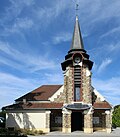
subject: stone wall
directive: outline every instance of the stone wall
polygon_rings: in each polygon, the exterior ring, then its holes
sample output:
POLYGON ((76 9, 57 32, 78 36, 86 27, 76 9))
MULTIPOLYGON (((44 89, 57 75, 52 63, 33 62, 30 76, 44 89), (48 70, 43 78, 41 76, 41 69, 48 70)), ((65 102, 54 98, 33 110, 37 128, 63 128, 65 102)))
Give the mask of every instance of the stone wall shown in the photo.
MULTIPOLYGON (((72 67, 68 67, 66 70, 65 74, 64 75, 64 90, 58 97, 57 99, 56 97, 54 101, 56 102, 60 102, 67 103, 67 104, 73 102, 74 100, 74 80, 73 69, 72 67)), ((82 76, 81 93, 81 101, 85 103, 92 104, 92 95, 91 80, 91 73, 87 67, 83 67, 82 69, 81 78, 82 76)))
POLYGON ((106 116, 106 128, 111 128, 111 116, 112 115, 108 114, 106 116))
POLYGON ((69 133, 71 132, 71 111, 64 112, 63 110, 63 119, 62 132, 69 133))
POLYGON ((91 73, 87 67, 83 67, 82 70, 82 100, 83 102, 88 104, 92 104, 92 94, 91 81, 91 73))
POLYGON ((109 110, 105 111, 106 117, 106 131, 107 133, 111 133, 112 118, 111 111, 107 111, 109 110))
POLYGON ((84 132, 87 133, 93 133, 93 115, 91 114, 84 114, 84 132))
POLYGON ((64 75, 64 89, 62 93, 58 96, 59 97, 54 100, 56 102, 71 103, 73 100, 73 86, 74 88, 73 83, 73 71, 72 67, 68 67, 66 70, 65 74, 64 75))

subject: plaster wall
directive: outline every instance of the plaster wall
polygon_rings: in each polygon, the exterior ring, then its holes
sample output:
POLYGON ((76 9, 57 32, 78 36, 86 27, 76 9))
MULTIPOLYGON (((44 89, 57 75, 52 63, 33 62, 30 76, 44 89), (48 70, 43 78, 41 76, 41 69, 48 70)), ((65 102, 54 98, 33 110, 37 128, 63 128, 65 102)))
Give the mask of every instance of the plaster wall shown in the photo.
POLYGON ((13 127, 19 129, 17 128, 26 129, 38 129, 38 130, 46 128, 46 114, 45 112, 33 113, 35 112, 31 113, 27 113, 23 112, 24 113, 7 113, 6 116, 6 127, 8 128, 13 127))
POLYGON ((23 128, 23 114, 21 113, 7 113, 6 116, 6 127, 9 128, 9 127, 12 128, 10 127, 19 128, 23 128))

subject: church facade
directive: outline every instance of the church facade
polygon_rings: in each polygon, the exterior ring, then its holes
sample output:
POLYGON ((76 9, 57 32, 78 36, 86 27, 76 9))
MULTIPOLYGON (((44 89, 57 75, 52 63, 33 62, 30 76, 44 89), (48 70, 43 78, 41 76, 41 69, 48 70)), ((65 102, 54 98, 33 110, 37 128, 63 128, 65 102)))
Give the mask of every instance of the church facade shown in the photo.
POLYGON ((10 105, 2 108, 6 111, 6 128, 14 128, 43 130, 45 132, 50 132, 55 130, 60 131, 67 133, 73 132, 78 130, 83 131, 86 133, 92 133, 95 131, 104 131, 110 134, 111 130, 112 120, 111 118, 112 114, 112 107, 105 99, 91 84, 91 71, 93 63, 89 58, 89 56, 84 48, 79 23, 77 15, 76 18, 73 35, 72 41, 71 48, 68 52, 69 53, 65 56, 65 60, 61 64, 64 76, 64 85, 43 85, 40 87, 15 100, 15 104, 10 105))

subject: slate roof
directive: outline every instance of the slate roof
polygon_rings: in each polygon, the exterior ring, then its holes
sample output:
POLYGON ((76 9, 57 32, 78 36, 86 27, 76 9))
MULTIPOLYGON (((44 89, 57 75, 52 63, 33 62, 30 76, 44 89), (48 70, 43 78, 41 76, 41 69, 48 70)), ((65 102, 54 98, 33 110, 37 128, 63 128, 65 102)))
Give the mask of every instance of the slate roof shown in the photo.
POLYGON ((16 102, 19 101, 23 101, 23 99, 26 99, 26 101, 43 101, 48 100, 48 98, 52 96, 62 85, 42 85, 42 86, 30 92, 15 100, 16 102))
POLYGON ((78 16, 76 16, 76 22, 75 23, 73 36, 72 41, 71 49, 84 49, 82 37, 80 29, 79 21, 78 20, 78 16))

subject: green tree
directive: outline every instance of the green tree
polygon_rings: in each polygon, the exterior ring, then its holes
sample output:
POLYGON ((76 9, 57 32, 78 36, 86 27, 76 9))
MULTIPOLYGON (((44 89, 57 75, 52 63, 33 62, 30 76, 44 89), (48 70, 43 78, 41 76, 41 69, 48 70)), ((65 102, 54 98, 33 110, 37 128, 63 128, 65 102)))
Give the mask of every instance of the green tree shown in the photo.
POLYGON ((3 127, 4 129, 5 125, 5 111, 0 111, 0 128, 3 127))
POLYGON ((5 117, 6 112, 5 111, 1 111, 0 109, 0 117, 6 118, 5 117))
POLYGON ((113 126, 118 127, 120 127, 120 105, 118 105, 114 107, 114 109, 112 119, 113 126))

